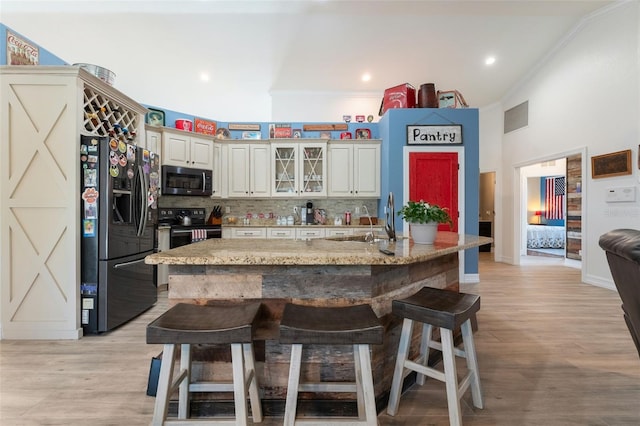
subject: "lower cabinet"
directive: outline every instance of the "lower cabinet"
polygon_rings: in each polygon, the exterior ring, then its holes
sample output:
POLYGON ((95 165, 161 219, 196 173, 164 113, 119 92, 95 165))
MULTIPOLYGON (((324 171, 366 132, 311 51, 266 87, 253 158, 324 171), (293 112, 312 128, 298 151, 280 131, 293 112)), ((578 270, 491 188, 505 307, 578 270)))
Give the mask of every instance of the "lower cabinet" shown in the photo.
MULTIPOLYGON (((326 227, 304 226, 292 226, 290 227, 223 227, 222 232, 222 238, 229 238, 295 239, 305 240, 317 238, 334 237, 343 237, 355 235, 363 235, 371 231, 371 228, 360 227, 356 228, 346 227, 326 227)), ((383 228, 375 227, 373 229, 375 236, 382 236, 383 228)))
POLYGON ((295 228, 267 228, 267 239, 295 239, 296 235, 295 228))
POLYGON ((263 239, 267 238, 267 228, 231 228, 231 238, 248 238, 263 239))
MULTIPOLYGON (((158 253, 170 249, 170 227, 159 227, 157 230, 157 245, 158 253)), ((168 265, 161 265, 157 265, 157 278, 156 285, 159 286, 164 285, 168 285, 168 265)))
POLYGON ((302 227, 300 228, 296 228, 296 239, 306 240, 316 238, 325 238, 325 228, 320 228, 302 227))
POLYGON ((353 235, 354 230, 351 228, 325 228, 325 233, 327 237, 342 237, 349 236, 353 235))

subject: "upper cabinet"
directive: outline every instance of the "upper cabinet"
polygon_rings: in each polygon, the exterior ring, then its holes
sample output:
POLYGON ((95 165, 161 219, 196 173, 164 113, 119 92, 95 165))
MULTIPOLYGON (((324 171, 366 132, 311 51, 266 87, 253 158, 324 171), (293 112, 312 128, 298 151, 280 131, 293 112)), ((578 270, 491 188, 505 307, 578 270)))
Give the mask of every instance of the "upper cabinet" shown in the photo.
POLYGON ((293 142, 271 142, 271 163, 273 172, 271 178, 271 197, 292 197, 327 196, 326 178, 327 174, 327 164, 326 159, 327 145, 326 141, 303 141, 297 140, 293 142))
POLYGON ((164 127, 162 135, 162 149, 161 158, 162 164, 203 169, 213 169, 213 163, 214 159, 213 152, 213 139, 178 130, 171 130, 164 127))
MULTIPOLYGON (((156 128, 152 126, 145 126, 144 147, 150 151, 161 155, 162 133, 156 128)), ((161 157, 162 161, 162 155, 161 157)))
POLYGON ((380 141, 358 142, 332 142, 328 143, 328 197, 341 197, 380 198, 380 141))
POLYGON ((225 145, 218 143, 213 143, 213 165, 212 188, 212 198, 221 198, 227 196, 227 187, 228 177, 227 179, 228 168, 226 158, 225 145))
POLYGON ((228 197, 240 198, 257 197, 269 197, 271 193, 270 183, 271 179, 271 168, 270 145, 267 143, 230 143, 226 145, 228 162, 227 161, 228 172, 228 197))

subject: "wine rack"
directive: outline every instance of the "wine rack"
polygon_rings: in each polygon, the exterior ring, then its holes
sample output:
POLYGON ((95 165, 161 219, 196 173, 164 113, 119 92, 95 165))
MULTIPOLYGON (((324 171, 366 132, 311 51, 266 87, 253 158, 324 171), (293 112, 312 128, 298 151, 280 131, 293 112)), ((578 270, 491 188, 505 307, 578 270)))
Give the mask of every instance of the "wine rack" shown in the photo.
POLYGON ((89 86, 85 86, 84 91, 84 127, 88 132, 102 136, 113 135, 123 135, 128 139, 134 139, 138 132, 139 116, 136 111, 130 110, 119 104, 106 95, 99 92, 89 86))

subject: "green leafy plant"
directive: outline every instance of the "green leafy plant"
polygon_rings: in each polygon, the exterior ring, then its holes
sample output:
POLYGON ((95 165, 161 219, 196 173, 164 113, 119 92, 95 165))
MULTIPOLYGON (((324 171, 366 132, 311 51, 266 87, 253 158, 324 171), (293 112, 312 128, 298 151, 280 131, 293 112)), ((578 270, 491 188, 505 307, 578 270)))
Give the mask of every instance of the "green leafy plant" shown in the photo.
POLYGON ((443 223, 447 223, 452 226, 453 222, 447 208, 441 207, 435 204, 429 204, 421 200, 418 202, 410 201, 397 212, 398 216, 401 216, 406 222, 423 224, 431 222, 443 223))

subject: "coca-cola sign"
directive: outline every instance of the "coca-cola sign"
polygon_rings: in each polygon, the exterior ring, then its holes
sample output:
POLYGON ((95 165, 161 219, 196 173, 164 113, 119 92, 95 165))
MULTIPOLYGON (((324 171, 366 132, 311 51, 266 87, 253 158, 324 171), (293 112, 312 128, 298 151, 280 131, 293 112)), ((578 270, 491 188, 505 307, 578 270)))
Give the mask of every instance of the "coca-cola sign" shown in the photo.
POLYGON ((195 132, 198 133, 210 135, 215 135, 216 131, 216 122, 204 120, 203 119, 195 118, 195 132))
POLYGON ((7 65, 38 65, 39 61, 39 48, 7 30, 7 65))

